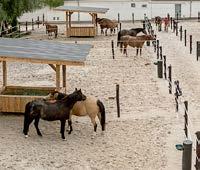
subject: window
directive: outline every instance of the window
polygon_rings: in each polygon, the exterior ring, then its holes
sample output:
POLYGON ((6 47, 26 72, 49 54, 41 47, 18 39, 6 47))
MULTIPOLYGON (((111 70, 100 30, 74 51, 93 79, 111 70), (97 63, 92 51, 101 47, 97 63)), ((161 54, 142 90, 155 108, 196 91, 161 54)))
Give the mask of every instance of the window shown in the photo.
POLYGON ((57 17, 53 17, 53 20, 57 19, 55 18, 57 17))
POLYGON ((59 20, 59 17, 57 17, 57 20, 59 20))
POLYGON ((143 4, 142 7, 145 8, 147 7, 147 4, 143 4))
POLYGON ((136 6, 135 3, 131 3, 131 7, 135 8, 134 7, 136 6))

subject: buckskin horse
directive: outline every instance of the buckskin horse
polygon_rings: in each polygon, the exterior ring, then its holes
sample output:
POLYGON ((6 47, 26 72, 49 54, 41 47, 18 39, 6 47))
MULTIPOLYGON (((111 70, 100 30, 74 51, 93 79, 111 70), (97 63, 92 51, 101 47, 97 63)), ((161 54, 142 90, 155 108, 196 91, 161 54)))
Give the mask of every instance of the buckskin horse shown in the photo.
POLYGON ((75 91, 62 99, 52 103, 43 99, 37 99, 27 103, 25 107, 24 122, 23 132, 26 138, 28 135, 29 127, 33 120, 35 120, 34 124, 38 135, 42 136, 38 126, 40 118, 44 120, 51 121, 60 120, 61 124, 60 132, 63 140, 65 139, 64 130, 65 132, 65 126, 66 120, 70 118, 70 112, 74 105, 77 101, 86 100, 86 95, 82 94, 81 89, 79 90, 76 89, 75 91))
MULTIPOLYGON (((96 132, 97 128, 97 124, 95 120, 95 119, 97 116, 99 120, 103 131, 105 130, 105 121, 106 117, 105 112, 105 108, 103 104, 100 100, 93 96, 86 96, 86 99, 83 101, 77 101, 74 105, 72 109, 68 120, 68 124, 70 128, 69 135, 73 131, 71 117, 72 115, 79 116, 89 116, 94 127, 94 132, 96 132)), ((67 94, 58 92, 59 91, 55 91, 55 92, 50 93, 48 98, 51 100, 61 100, 67 96, 67 94)))

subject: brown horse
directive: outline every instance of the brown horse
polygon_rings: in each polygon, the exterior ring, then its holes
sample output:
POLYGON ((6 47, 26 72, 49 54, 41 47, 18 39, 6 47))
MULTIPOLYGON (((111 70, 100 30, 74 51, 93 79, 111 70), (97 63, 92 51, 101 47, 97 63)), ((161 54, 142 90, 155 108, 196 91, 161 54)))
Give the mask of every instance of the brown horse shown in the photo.
POLYGON ((162 23, 162 18, 160 16, 156 16, 155 19, 155 23, 157 27, 158 25, 158 31, 161 31, 162 23))
MULTIPOLYGON (((86 96, 86 99, 83 101, 77 101, 74 105, 72 109, 68 120, 68 124, 70 128, 69 134, 73 131, 71 117, 72 115, 79 116, 89 116, 94 127, 94 131, 96 132, 97 128, 97 124, 95 120, 96 116, 98 116, 102 129, 103 132, 105 129, 105 116, 106 118, 105 112, 105 108, 103 104, 100 100, 93 96, 86 96)), ((55 91, 55 92, 50 93, 46 99, 55 100, 61 100, 67 96, 67 94, 58 92, 59 91, 55 91)))
POLYGON ((101 34, 104 34, 104 33, 103 29, 106 28, 105 35, 107 36, 107 30, 110 29, 110 30, 111 36, 113 31, 115 34, 115 28, 119 29, 118 28, 118 22, 116 20, 112 20, 105 18, 97 18, 96 21, 100 26, 101 30, 101 34))
POLYGON ((38 135, 41 136, 42 136, 38 126, 40 118, 44 120, 51 121, 60 120, 61 123, 61 127, 60 132, 63 140, 64 138, 65 140, 64 130, 65 132, 65 125, 67 118, 68 120, 70 116, 70 112, 74 105, 77 101, 85 100, 87 98, 86 97, 81 91, 76 89, 74 92, 65 97, 61 100, 54 102, 54 103, 46 101, 47 100, 41 99, 37 99, 27 103, 25 107, 24 121, 24 125, 23 132, 26 138, 28 135, 29 127, 33 120, 35 120, 34 124, 38 135))
POLYGON ((155 37, 154 37, 151 35, 143 35, 134 37, 129 35, 124 35, 126 36, 122 36, 120 42, 121 42, 120 45, 120 50, 122 53, 122 48, 124 48, 124 55, 125 53, 127 57, 127 47, 128 45, 134 48, 136 47, 137 48, 136 53, 137 56, 140 48, 140 56, 142 52, 142 48, 145 42, 145 41, 150 40, 156 40, 155 37))
POLYGON ((46 23, 46 34, 48 34, 49 38, 53 35, 51 34, 54 33, 55 34, 55 38, 57 38, 58 30, 58 26, 56 25, 51 25, 46 23))

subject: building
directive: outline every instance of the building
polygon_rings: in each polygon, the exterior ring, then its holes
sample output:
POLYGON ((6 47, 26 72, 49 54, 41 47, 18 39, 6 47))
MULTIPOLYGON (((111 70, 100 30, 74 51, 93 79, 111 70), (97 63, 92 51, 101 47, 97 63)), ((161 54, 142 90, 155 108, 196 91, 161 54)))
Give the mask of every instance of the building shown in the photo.
MULTIPOLYGON (((176 17, 177 12, 180 18, 184 18, 197 17, 200 10, 200 0, 175 0, 177 1, 171 0, 122 0, 84 0, 68 0, 70 1, 65 1, 65 5, 70 6, 77 6, 98 7, 109 8, 108 12, 104 15, 100 15, 97 17, 106 17, 112 19, 118 19, 118 16, 122 21, 126 21, 134 19, 139 20, 143 19, 145 13, 149 18, 153 18, 156 16, 160 16, 162 17, 167 16, 168 12, 172 17, 176 17)), ((20 21, 29 21, 33 18, 35 20, 44 13, 45 17, 45 20, 50 21, 65 21, 65 15, 61 12, 55 11, 46 7, 46 8, 33 12, 38 14, 27 13, 20 17, 20 21)), ((75 21, 90 21, 90 16, 83 14, 74 14, 72 20, 75 21)))

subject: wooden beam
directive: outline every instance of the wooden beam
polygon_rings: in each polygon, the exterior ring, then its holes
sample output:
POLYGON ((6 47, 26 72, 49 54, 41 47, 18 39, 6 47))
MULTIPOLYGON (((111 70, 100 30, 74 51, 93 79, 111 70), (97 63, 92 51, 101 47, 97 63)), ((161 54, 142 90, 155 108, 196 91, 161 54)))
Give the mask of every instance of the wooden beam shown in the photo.
POLYGON ((47 64, 51 64, 66 65, 70 65, 79 66, 84 65, 84 61, 73 61, 57 60, 49 60, 41 59, 25 58, 21 57, 21 58, 13 56, 0 56, 0 60, 3 61, 14 62, 12 61, 19 62, 27 62, 34 63, 47 64))
POLYGON ((66 93, 66 65, 62 65, 62 69, 63 81, 63 87, 65 90, 66 93))
POLYGON ((59 92, 60 88, 60 65, 56 65, 56 90, 58 90, 59 92))
POLYGON ((50 67, 55 71, 56 71, 56 67, 52 64, 49 64, 50 67))
POLYGON ((6 61, 4 61, 2 62, 3 74, 3 86, 6 86, 7 84, 7 68, 6 61))

